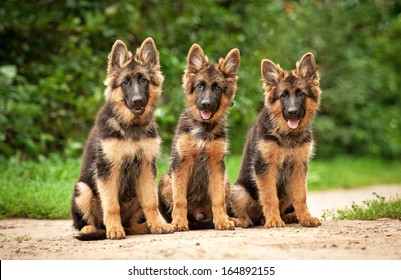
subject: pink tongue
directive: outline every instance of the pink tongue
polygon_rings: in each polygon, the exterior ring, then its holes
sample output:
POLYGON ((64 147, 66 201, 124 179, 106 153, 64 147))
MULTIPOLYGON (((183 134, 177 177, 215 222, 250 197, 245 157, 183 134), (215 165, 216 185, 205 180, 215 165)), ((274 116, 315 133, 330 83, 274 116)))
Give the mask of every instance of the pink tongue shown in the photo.
POLYGON ((299 120, 297 119, 289 119, 287 123, 290 128, 295 129, 297 128, 299 124, 299 120))
POLYGON ((210 111, 206 111, 202 110, 201 113, 202 118, 206 120, 209 120, 211 116, 211 112, 210 111))

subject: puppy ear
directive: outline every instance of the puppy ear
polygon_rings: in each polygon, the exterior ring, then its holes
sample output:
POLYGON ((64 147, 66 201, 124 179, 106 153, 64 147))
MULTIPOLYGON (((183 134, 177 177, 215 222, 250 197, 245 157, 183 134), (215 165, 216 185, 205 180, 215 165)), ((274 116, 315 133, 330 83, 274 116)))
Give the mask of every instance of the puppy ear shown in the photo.
POLYGON ((110 73, 114 69, 118 68, 122 68, 125 65, 130 61, 132 56, 130 52, 128 50, 124 42, 120 40, 117 40, 114 44, 110 53, 109 52, 108 61, 108 72, 110 73))
POLYGON ((232 76, 236 76, 239 68, 240 62, 240 54, 239 50, 235 48, 228 53, 222 64, 220 68, 225 74, 228 77, 232 76))
POLYGON ((273 86, 277 86, 283 76, 283 71, 279 65, 274 64, 271 60, 267 59, 263 59, 261 63, 261 72, 263 80, 267 85, 273 86))
POLYGON ((192 73, 196 73, 200 71, 200 70, 208 61, 208 59, 201 47, 197 44, 193 44, 189 51, 187 58, 187 70, 192 73))
POLYGON ((312 53, 305 53, 307 54, 303 55, 301 59, 297 62, 296 67, 297 74, 304 78, 308 80, 312 80, 318 77, 317 68, 314 57, 312 53))
POLYGON ((157 49, 153 39, 149 37, 149 38, 145 39, 141 46, 137 49, 136 54, 136 59, 141 63, 153 69, 159 70, 160 68, 159 57, 159 53, 157 49))

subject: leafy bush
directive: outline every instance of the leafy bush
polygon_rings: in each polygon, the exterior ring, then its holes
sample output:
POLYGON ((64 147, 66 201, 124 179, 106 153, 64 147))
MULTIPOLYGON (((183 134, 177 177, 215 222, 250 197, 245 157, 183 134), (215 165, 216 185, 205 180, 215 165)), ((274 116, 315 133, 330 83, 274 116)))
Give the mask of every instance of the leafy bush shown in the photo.
POLYGON ((81 153, 86 136, 103 101, 103 81, 106 75, 107 55, 116 39, 123 39, 133 51, 148 35, 154 38, 161 55, 162 72, 165 76, 164 93, 156 113, 161 135, 168 150, 177 120, 183 106, 181 79, 186 61, 186 54, 193 43, 199 43, 212 61, 225 55, 235 46, 242 52, 237 95, 229 118, 231 127, 230 138, 232 153, 241 153, 247 130, 252 124, 263 103, 260 72, 260 60, 269 58, 290 70, 306 51, 314 52, 319 67, 323 92, 322 107, 315 123, 318 157, 328 157, 340 153, 398 158, 401 154, 401 122, 398 116, 401 100, 398 96, 401 80, 398 74, 401 64, 398 47, 401 43, 401 3, 397 1, 317 1, 313 0, 301 1, 233 1, 227 0, 211 1, 166 1, 152 0, 88 1, 82 0, 50 1, 46 0, 30 1, 5 0, 0 7, 0 117, 0 157, 5 159, 18 152, 28 158, 57 151, 75 157, 81 153))

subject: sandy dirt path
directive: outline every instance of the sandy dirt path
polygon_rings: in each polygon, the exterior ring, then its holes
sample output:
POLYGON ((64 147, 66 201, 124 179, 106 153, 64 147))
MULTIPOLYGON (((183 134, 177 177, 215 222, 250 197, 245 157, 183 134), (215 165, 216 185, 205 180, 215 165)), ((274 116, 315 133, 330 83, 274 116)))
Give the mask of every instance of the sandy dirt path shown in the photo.
MULTIPOLYGON (((237 228, 233 231, 220 231, 210 230, 183 232, 165 235, 150 235, 129 236, 125 239, 116 241, 108 240, 89 242, 82 242, 72 238, 76 232, 71 228, 72 220, 42 220, 20 219, 6 219, 0 221, 0 259, 61 259, 65 260, 78 259, 120 259, 199 259, 307 259, 311 260, 322 259, 401 259, 401 220, 384 219, 375 221, 337 221, 325 220, 319 228, 304 228, 297 225, 288 225, 284 228, 274 229, 264 229, 260 227, 248 229, 237 228)), ((353 202, 360 203, 364 200, 373 199, 373 192, 386 197, 401 197, 401 186, 378 186, 354 190, 345 190, 322 192, 310 192, 308 202, 311 213, 319 217, 324 209, 332 209, 350 206, 353 202)))

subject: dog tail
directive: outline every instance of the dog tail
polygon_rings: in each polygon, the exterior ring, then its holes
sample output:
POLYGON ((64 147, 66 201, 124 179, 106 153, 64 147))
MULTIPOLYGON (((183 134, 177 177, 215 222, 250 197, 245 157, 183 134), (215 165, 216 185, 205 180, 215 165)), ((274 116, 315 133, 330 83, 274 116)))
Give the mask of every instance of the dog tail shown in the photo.
POLYGON ((97 231, 90 233, 81 233, 78 235, 76 235, 73 237, 81 241, 88 241, 103 240, 107 239, 106 236, 106 230, 104 229, 98 229, 97 231))

